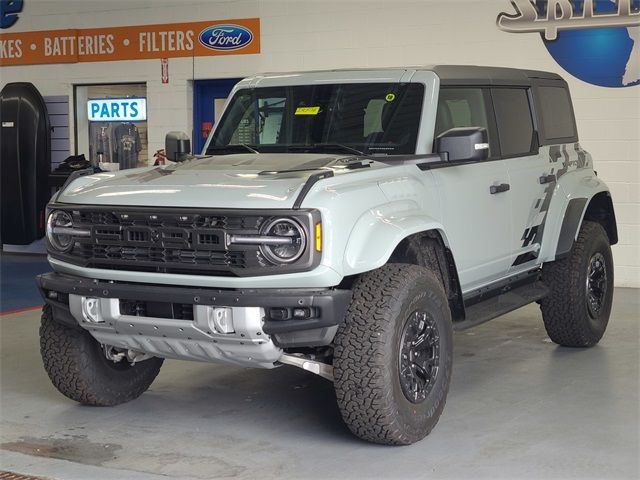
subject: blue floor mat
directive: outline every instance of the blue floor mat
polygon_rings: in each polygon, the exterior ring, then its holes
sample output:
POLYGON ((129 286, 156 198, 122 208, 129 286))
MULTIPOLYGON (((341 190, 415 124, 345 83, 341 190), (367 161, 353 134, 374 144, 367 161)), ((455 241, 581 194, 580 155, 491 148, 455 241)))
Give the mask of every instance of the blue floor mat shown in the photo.
POLYGON ((36 255, 14 254, 2 253, 0 256, 0 312, 4 312, 41 305, 43 302, 35 283, 35 276, 51 270, 45 255, 36 255))

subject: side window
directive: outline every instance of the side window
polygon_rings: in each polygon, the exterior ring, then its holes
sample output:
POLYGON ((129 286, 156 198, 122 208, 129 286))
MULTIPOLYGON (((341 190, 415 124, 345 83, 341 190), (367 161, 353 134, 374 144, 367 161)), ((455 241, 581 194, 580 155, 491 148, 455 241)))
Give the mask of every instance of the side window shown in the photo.
POLYGON ((492 90, 492 95, 502 157, 525 155, 532 152, 534 128, 527 90, 522 88, 497 88, 492 90))
MULTIPOLYGON (((439 95, 438 106, 436 117, 435 137, 443 133, 452 128, 461 127, 482 127, 486 129, 488 133, 490 146, 492 145, 492 130, 490 129, 484 92, 482 88, 442 88, 439 95)), ((490 147, 489 156, 494 156, 492 150, 490 147)))
POLYGON ((540 114, 547 140, 567 138, 574 138, 577 136, 569 92, 564 87, 541 86, 538 90, 540 109, 540 114))

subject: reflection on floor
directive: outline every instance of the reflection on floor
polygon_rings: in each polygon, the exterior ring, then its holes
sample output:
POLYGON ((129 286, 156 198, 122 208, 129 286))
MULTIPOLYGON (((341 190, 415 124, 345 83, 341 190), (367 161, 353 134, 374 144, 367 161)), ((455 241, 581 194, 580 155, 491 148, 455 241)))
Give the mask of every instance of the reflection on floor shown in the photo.
POLYGON ((639 478, 639 291, 617 288, 611 324, 601 344, 587 350, 559 348, 548 340, 535 304, 471 330, 454 334, 454 377, 444 415, 430 436, 411 447, 385 447, 367 444, 351 436, 341 421, 330 382, 290 366, 271 370, 256 370, 168 360, 152 388, 137 401, 111 408, 82 407, 60 395, 49 383, 38 354, 38 312, 19 313, 0 319, 0 405, 0 469, 64 480, 89 478, 146 480, 230 478, 243 479, 458 478, 639 478))
POLYGON ((0 313, 5 313, 11 311, 19 310, 42 305, 42 300, 35 284, 35 276, 41 273, 51 270, 44 255, 18 254, 2 253, 0 256, 0 313))

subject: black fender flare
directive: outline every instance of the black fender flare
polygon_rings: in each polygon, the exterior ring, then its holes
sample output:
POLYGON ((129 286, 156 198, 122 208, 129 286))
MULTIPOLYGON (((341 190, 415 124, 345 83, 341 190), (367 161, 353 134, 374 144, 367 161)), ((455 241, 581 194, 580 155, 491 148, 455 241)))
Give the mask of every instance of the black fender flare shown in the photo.
POLYGON ((580 197, 571 199, 566 207, 561 227, 556 250, 556 259, 562 258, 566 256, 570 253, 583 221, 593 221, 601 224, 605 230, 609 238, 610 244, 614 246, 618 241, 617 226, 611 195, 607 190, 596 194, 589 199, 580 197))

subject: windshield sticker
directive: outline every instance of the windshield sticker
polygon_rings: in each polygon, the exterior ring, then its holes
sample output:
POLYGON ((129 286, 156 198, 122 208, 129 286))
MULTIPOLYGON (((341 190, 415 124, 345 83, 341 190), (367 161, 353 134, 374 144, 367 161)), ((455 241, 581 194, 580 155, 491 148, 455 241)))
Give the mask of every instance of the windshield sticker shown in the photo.
POLYGON ((317 115, 320 111, 320 106, 314 106, 312 107, 297 107, 295 111, 295 115, 317 115))
POLYGON ((385 98, 386 101, 388 102, 392 102, 394 101, 396 97, 394 93, 388 93, 385 98))

